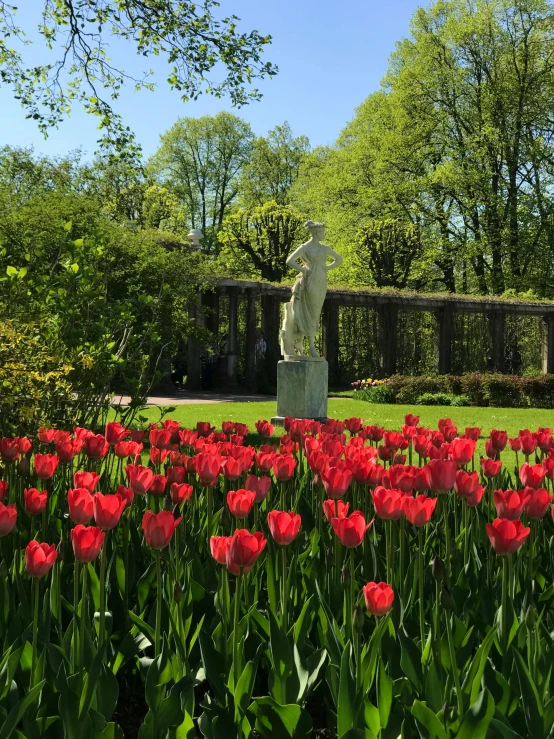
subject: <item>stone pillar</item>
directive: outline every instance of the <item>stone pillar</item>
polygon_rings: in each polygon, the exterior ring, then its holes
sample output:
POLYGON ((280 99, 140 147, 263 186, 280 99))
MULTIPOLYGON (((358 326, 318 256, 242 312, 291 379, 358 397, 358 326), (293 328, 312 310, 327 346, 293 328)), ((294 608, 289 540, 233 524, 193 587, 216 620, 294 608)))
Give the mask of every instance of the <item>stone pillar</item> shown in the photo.
POLYGON ((336 385, 340 384, 339 362, 339 305, 330 300, 328 296, 323 306, 322 337, 322 354, 327 359, 329 381, 331 385, 336 385))
POLYGON ((229 288, 228 292, 229 300, 229 320, 228 343, 226 361, 226 366, 225 381, 227 385, 232 385, 236 384, 236 370, 238 347, 238 292, 237 288, 229 288))
POLYGON ((277 363, 281 356, 279 340, 279 333, 281 318, 281 305, 280 301, 276 296, 270 295, 262 295, 261 299, 262 319, 262 328, 267 346, 265 358, 265 365, 267 380, 274 387, 276 387, 277 379, 277 363))
POLYGON ((256 390, 256 343, 257 319, 256 304, 257 300, 256 291, 250 287, 247 291, 246 333, 246 364, 245 368, 246 382, 248 389, 252 390, 256 390))
POLYGON ((387 305, 379 305, 377 310, 380 328, 379 346, 382 372, 386 378, 396 373, 397 365, 397 345, 398 323, 398 306, 391 304, 387 305))
POLYGON ((543 374, 554 374, 554 314, 549 314, 542 317, 543 341, 543 374))
POLYGON ((501 310, 496 310, 489 315, 489 328, 491 340, 493 363, 493 368, 494 372, 505 373, 505 313, 501 310))
POLYGON ((219 341, 219 292, 214 291, 204 293, 202 303, 206 307, 204 319, 206 327, 214 336, 215 343, 219 341))
POLYGON ((435 314, 437 323, 436 348, 437 360, 437 368, 439 374, 451 374, 452 370, 452 343, 454 331, 454 325, 453 314, 450 308, 444 308, 437 310, 435 314))
MULTIPOLYGON (((190 335, 187 341, 187 369, 186 390, 199 390, 201 387, 201 348, 194 336, 190 335)), ((194 301, 189 304, 188 314, 191 321, 195 326, 199 327, 203 326, 202 301, 201 293, 198 293, 194 301)))

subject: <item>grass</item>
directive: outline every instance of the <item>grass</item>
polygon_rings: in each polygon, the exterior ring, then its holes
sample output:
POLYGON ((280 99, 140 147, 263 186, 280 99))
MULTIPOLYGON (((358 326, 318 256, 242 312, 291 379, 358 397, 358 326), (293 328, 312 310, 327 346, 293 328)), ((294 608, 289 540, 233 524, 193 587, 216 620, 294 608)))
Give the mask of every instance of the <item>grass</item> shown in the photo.
MULTIPOLYGON (((436 429, 439 418, 450 417, 462 433, 466 426, 480 426, 483 430, 483 436, 487 436, 492 428, 506 430, 510 436, 515 436, 520 429, 527 428, 535 431, 539 426, 550 427, 554 426, 554 411, 546 409, 521 409, 433 406, 371 404, 366 402, 340 398, 329 398, 329 417, 343 419, 354 416, 362 417, 367 424, 377 424, 392 429, 400 429, 403 424, 404 414, 411 413, 419 415, 421 424, 436 429)), ((197 420, 209 421, 219 428, 223 419, 245 423, 253 430, 256 419, 270 419, 276 412, 275 401, 266 402, 250 402, 184 405, 175 406, 168 416, 181 422, 184 427, 195 427, 197 420)), ((160 419, 160 408, 150 407, 142 413, 150 423, 160 419)))

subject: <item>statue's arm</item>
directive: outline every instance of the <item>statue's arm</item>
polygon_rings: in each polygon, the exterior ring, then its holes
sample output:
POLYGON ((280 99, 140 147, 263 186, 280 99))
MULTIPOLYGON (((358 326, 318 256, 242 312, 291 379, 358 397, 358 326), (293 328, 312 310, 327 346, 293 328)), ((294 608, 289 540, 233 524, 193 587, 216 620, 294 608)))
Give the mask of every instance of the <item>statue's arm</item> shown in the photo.
POLYGON ((295 250, 287 259, 286 263, 290 268, 295 269, 300 272, 305 273, 307 267, 300 261, 298 261, 301 257, 303 253, 303 245, 295 250))
POLYGON ((332 249, 331 247, 327 247, 327 256, 334 260, 330 264, 326 265, 326 270, 329 271, 338 267, 343 263, 343 257, 332 249))

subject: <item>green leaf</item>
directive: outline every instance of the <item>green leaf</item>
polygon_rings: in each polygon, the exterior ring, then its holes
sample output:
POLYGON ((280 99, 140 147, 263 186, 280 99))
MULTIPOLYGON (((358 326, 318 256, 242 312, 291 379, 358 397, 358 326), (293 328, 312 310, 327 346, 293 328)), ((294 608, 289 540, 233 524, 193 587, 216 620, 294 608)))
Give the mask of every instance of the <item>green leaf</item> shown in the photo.
POLYGON ((12 266, 8 266, 6 269, 6 273, 8 277, 16 277, 18 273, 18 269, 12 266))
POLYGON ((307 739, 311 736, 313 727, 311 718, 305 709, 295 704, 280 705, 270 697, 264 697, 255 699, 248 709, 256 718, 256 731, 266 739, 307 739))
POLYGON ((26 712, 39 699, 42 689, 47 681, 43 680, 32 689, 20 700, 12 708, 3 722, 0 727, 0 739, 9 739, 16 730, 17 726, 26 712))
POLYGON ((521 702, 528 730, 533 739, 541 739, 544 735, 544 727, 542 706, 540 702, 537 689, 530 675, 526 665, 520 653, 514 648, 512 649, 515 658, 515 662, 521 693, 521 702))
POLYGON ((477 700, 470 708, 464 716, 457 734, 457 739, 486 739, 489 727, 495 708, 494 700, 489 690, 486 687, 479 695, 477 700))
POLYGON ((79 265, 76 263, 72 263, 69 268, 74 274, 78 273, 79 269, 79 265))
POLYGON ((222 675, 224 671, 221 656, 214 648, 211 638, 206 632, 201 631, 199 639, 202 661, 207 679, 219 702, 224 705, 225 704, 226 690, 222 675))
POLYGON ((470 705, 476 702, 481 686, 482 677, 486 666, 489 653, 495 638, 497 628, 496 625, 490 629, 481 644, 472 660, 462 685, 463 692, 470 695, 470 705))
POLYGON ((69 232, 71 230, 72 226, 72 221, 70 220, 66 222, 65 222, 63 226, 64 230, 67 232, 69 232))
POLYGON ((182 723, 177 727, 175 734, 175 739, 196 739, 196 728, 193 720, 189 713, 185 709, 184 714, 184 719, 182 723))
POLYGON ((338 739, 342 739, 351 729, 359 728, 358 724, 361 711, 361 702, 357 693, 355 680, 352 674, 350 662, 351 660, 351 646, 349 641, 342 653, 340 669, 339 689, 337 711, 337 727, 338 739))
POLYGON ((287 636, 277 620, 271 608, 268 613, 270 626, 270 645, 273 667, 279 677, 283 678, 292 674, 293 668, 293 657, 287 636))
POLYGON ((257 669, 257 665, 258 659, 250 660, 246 665, 239 679, 234 693, 235 711, 235 720, 238 724, 242 717, 246 712, 249 704, 252 698, 257 669))
POLYGON ((377 688, 378 694, 378 707, 381 727, 386 729, 392 704, 392 692, 393 680, 387 675, 385 666, 383 661, 380 661, 379 666, 379 672, 377 688))
POLYGON ((405 633, 401 628, 398 633, 401 646, 401 659, 400 663, 403 671, 417 691, 421 694, 423 675, 422 677, 421 657, 420 652, 410 638, 405 633))
POLYGON ((441 723, 433 711, 424 703, 416 699, 410 711, 416 719, 418 731, 422 739, 448 739, 449 736, 441 723))

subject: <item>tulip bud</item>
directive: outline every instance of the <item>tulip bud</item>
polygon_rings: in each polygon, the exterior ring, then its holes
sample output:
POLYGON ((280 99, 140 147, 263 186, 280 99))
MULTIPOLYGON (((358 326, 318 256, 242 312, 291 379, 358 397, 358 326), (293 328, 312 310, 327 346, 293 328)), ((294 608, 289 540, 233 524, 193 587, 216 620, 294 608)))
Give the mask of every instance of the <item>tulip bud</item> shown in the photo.
POLYGON ((445 579, 445 574, 446 576, 444 565, 440 557, 435 556, 432 562, 432 570, 433 578, 438 582, 443 582, 445 579))
POLYGON ((452 609, 454 605, 454 601, 450 592, 448 588, 443 584, 441 591, 440 598, 440 604, 443 609, 448 611, 452 609))
POLYGON ((183 594, 182 588, 180 586, 178 582, 175 582, 174 589, 174 600, 177 604, 178 603, 182 600, 183 594))
POLYGON ((533 630, 535 626, 536 620, 536 611, 532 605, 528 607, 526 612, 525 619, 526 626, 529 630, 533 630))
POLYGON ((346 566, 342 568, 341 575, 341 581, 342 585, 346 587, 350 584, 350 573, 349 568, 346 566))
POLYGON ((353 612, 352 621, 353 628, 355 632, 361 633, 365 620, 365 616, 364 612, 359 605, 356 605, 353 612))

